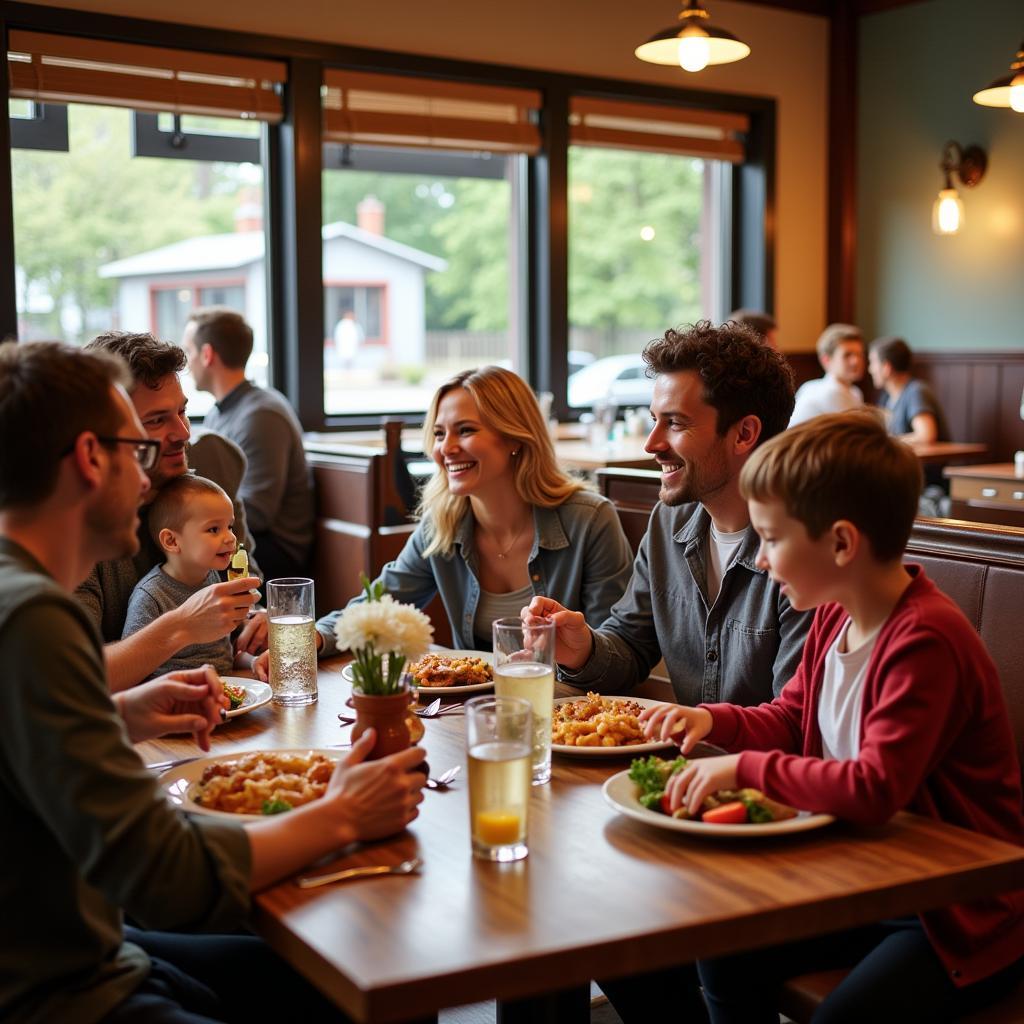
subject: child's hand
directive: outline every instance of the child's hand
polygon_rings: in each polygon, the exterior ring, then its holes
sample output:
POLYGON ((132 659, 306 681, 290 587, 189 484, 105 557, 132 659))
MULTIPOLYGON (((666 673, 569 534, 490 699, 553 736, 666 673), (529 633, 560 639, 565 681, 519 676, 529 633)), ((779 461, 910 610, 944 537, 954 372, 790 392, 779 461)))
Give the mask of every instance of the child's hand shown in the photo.
POLYGON ((711 731, 713 722, 711 713, 703 708, 696 708, 665 703, 661 703, 645 709, 638 718, 644 725, 645 736, 652 740, 671 740, 678 743, 683 755, 690 753, 699 741, 711 731))
POLYGON ((246 622, 235 641, 235 649, 236 655, 246 653, 255 655, 267 650, 269 634, 268 615, 266 611, 260 610, 252 614, 246 622))
POLYGON ((691 761, 686 768, 669 779, 665 792, 671 813, 685 804, 690 816, 697 816, 706 797, 720 790, 736 789, 737 785, 737 766, 740 754, 732 754, 723 756, 703 758, 691 761))
POLYGON ((269 649, 254 659, 252 663, 251 668, 256 678, 264 682, 269 682, 269 649))

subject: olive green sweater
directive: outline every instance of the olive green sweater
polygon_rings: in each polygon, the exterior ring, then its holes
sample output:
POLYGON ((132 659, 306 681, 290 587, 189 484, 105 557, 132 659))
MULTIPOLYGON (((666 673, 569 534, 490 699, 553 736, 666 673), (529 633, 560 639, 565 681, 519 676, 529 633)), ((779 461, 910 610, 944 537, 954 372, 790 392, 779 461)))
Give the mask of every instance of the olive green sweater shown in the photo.
POLYGON ((144 927, 172 930, 218 931, 236 927, 247 913, 250 848, 242 827, 232 823, 186 818, 168 803, 129 742, 106 686, 100 637, 81 606, 21 547, 0 536, 0 936, 0 1018, 7 1022, 97 1021, 136 989, 149 971, 146 953, 123 940, 122 909, 144 927))

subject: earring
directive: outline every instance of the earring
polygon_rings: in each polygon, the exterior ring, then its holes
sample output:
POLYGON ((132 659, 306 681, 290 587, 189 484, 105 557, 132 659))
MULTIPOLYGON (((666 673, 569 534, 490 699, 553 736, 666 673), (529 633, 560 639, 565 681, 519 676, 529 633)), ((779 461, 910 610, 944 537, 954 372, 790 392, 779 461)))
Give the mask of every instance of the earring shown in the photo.
POLYGON ((518 449, 513 450, 512 455, 512 456, 516 456, 520 453, 520 449, 516 448, 518 449))

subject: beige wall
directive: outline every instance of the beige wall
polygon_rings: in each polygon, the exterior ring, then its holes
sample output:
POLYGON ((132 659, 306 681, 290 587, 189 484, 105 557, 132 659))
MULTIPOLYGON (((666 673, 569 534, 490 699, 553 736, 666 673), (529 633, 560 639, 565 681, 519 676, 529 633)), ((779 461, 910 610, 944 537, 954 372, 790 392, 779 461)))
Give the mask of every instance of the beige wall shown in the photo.
POLYGON ((674 21, 679 6, 672 0, 518 0, 514 5, 490 0, 384 0, 356 3, 344 0, 292 0, 287 4, 260 0, 173 0, 63 0, 58 6, 378 48, 672 85, 684 83, 698 89, 774 97, 778 101, 776 301, 784 349, 809 349, 824 323, 826 282, 827 21, 823 18, 729 0, 709 0, 712 19, 750 43, 753 55, 736 65, 712 68, 691 77, 680 70, 644 64, 633 57, 632 49, 650 34, 674 21))

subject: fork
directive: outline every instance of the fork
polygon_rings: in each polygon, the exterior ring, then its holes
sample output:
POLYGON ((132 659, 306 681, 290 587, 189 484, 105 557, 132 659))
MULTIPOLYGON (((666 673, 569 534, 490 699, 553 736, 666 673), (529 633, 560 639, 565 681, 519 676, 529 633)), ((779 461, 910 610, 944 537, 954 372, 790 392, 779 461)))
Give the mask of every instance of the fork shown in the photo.
MULTIPOLYGON (((441 698, 439 697, 426 707, 421 709, 415 709, 414 712, 419 718, 430 718, 437 717, 449 709, 441 709, 441 698)), ((355 716, 339 713, 337 717, 344 724, 352 724, 356 720, 355 716)), ((456 706, 461 708, 461 704, 456 706)))
POLYGON ((404 875, 417 873, 423 862, 418 857, 403 862, 397 865, 384 865, 357 867, 322 875, 302 877, 295 881, 299 888, 311 888, 351 879, 381 875, 404 875))

